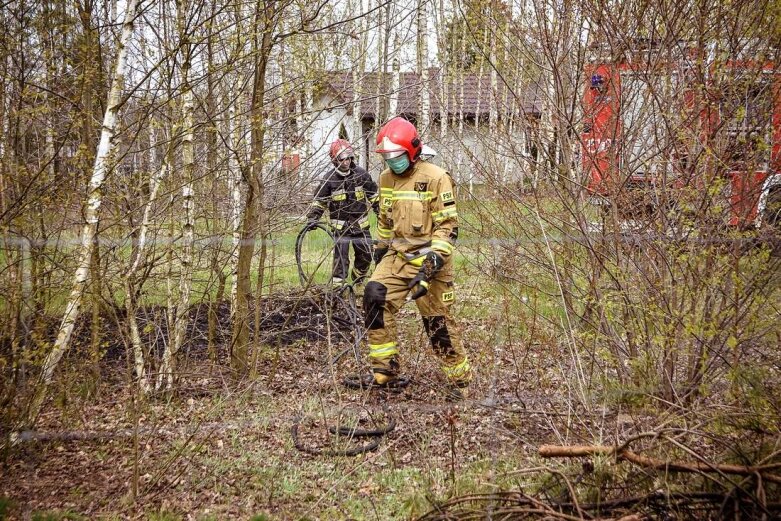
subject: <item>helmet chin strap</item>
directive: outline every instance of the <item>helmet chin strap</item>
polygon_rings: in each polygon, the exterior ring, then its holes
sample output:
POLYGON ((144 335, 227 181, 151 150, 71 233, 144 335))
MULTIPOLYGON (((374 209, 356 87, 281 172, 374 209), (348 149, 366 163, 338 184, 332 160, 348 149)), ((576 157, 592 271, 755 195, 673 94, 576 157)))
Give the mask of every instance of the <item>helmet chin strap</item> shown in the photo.
POLYGON ((346 176, 349 172, 350 171, 349 166, 344 170, 341 169, 340 166, 336 166, 338 167, 335 167, 336 173, 340 175, 341 176, 346 176))

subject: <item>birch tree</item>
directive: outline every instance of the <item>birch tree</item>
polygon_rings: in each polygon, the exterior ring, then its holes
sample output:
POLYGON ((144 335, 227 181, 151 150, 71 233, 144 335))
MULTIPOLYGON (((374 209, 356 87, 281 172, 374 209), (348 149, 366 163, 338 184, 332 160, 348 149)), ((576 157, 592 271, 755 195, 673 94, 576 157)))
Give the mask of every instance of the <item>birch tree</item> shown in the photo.
MULTIPOLYGON (((353 139, 358 158, 358 162, 368 168, 368 160, 364 153, 364 142, 361 103, 363 95, 363 84, 366 71, 366 61, 368 29, 367 17, 364 16, 351 22, 355 32, 359 35, 353 42, 350 48, 350 59, 352 66, 351 76, 353 89, 352 103, 354 135, 353 139)), ((356 0, 357 7, 364 13, 363 0, 356 0)))
MULTIPOLYGON (((208 120, 206 160, 208 172, 214 173, 209 181, 204 180, 210 185, 212 218, 208 219, 211 229, 210 235, 214 237, 222 221, 218 217, 219 200, 218 189, 223 180, 221 173, 225 170, 219 166, 220 149, 218 139, 220 132, 218 119, 220 114, 225 112, 219 103, 217 92, 218 82, 216 76, 217 63, 216 48, 216 39, 219 28, 215 29, 218 5, 212 1, 210 8, 209 18, 211 22, 207 23, 206 38, 206 76, 207 88, 205 104, 205 113, 208 120)), ((223 244, 220 240, 213 250, 209 264, 210 282, 216 278, 217 289, 214 298, 209 298, 208 311, 207 340, 207 351, 211 361, 217 362, 217 347, 216 343, 219 305, 224 296, 225 286, 227 278, 220 263, 223 251, 223 244)))
POLYGON ((144 206, 142 217, 138 232, 137 245, 132 252, 130 265, 124 275, 125 297, 125 307, 133 352, 134 369, 141 393, 147 393, 151 388, 145 371, 146 362, 137 317, 139 288, 136 279, 136 275, 140 267, 144 265, 147 255, 147 239, 151 218, 151 213, 157 200, 157 195, 161 182, 167 177, 170 167, 170 160, 174 140, 171 139, 161 161, 161 166, 150 177, 148 199, 144 206))
POLYGON ((398 114, 398 104, 400 95, 401 81, 401 77, 400 62, 398 54, 399 50, 399 39, 398 34, 395 34, 394 39, 394 50, 393 54, 391 78, 389 90, 389 100, 388 109, 389 117, 394 116, 398 114))
POLYGON ((194 108, 192 88, 190 84, 190 75, 192 52, 187 22, 189 15, 189 3, 185 0, 178 0, 177 5, 177 24, 182 57, 181 78, 183 132, 181 145, 182 151, 182 172, 184 180, 182 191, 183 218, 182 223, 182 251, 179 261, 181 265, 178 296, 179 298, 174 312, 173 339, 166 345, 158 375, 156 386, 158 390, 165 389, 170 391, 173 385, 175 357, 183 344, 188 321, 188 313, 190 305, 190 292, 192 284, 192 264, 194 237, 193 189, 194 155, 194 108))
POLYGON ((429 48, 428 43, 428 19, 427 10, 428 0, 419 0, 417 10, 417 67, 420 78, 420 85, 418 129, 422 132, 428 132, 430 124, 430 87, 429 82, 428 59, 429 48))
POLYGON ((231 199, 230 214, 230 221, 232 244, 230 259, 230 270, 232 282, 231 287, 231 318, 234 318, 237 307, 238 281, 238 268, 239 252, 241 241, 241 217, 243 210, 242 185, 244 181, 241 172, 238 158, 240 143, 239 126, 236 122, 236 94, 232 92, 230 96, 231 100, 227 118, 226 130, 228 153, 228 187, 231 199))
POLYGON ((115 145, 114 138, 120 104, 120 98, 123 90, 127 63, 127 46, 134 30, 134 23, 139 0, 130 0, 127 5, 121 33, 117 48, 117 56, 99 143, 97 148, 93 171, 88 188, 88 193, 84 209, 85 222, 80 233, 80 250, 78 268, 74 274, 71 291, 54 345, 44 361, 39 383, 35 391, 35 395, 30 404, 26 420, 28 424, 34 424, 57 365, 68 347, 80 309, 89 274, 95 235, 99 221, 99 212, 103 197, 102 188, 107 176, 111 171, 111 157, 115 145))
POLYGON ((448 41, 445 37, 447 24, 444 0, 439 0, 435 12, 435 28, 437 40, 437 54, 439 65, 439 85, 440 125, 440 138, 443 143, 446 140, 450 123, 450 119, 449 115, 450 105, 449 97, 450 93, 449 87, 450 79, 450 60, 449 45, 448 41))
POLYGON ((264 162, 263 158, 266 121, 263 112, 266 99, 266 74, 274 42, 273 34, 278 14, 276 3, 258 5, 255 15, 252 46, 253 50, 252 94, 250 105, 250 119, 251 123, 250 140, 250 166, 242 172, 247 185, 247 193, 241 227, 241 241, 238 252, 236 309, 232 326, 231 355, 231 365, 236 375, 246 375, 249 370, 250 323, 249 300, 251 293, 251 284, 250 271, 258 229, 263 237, 265 230, 264 216, 260 209, 264 196, 263 173, 264 162))
POLYGON ((378 59, 376 92, 375 105, 375 116, 374 120, 375 130, 375 134, 379 129, 379 127, 384 120, 383 109, 383 96, 382 85, 385 80, 385 73, 387 69, 387 47, 386 43, 387 39, 386 35, 387 31, 383 7, 383 0, 377 0, 377 43, 378 59))
MULTIPOLYGON (((244 94, 241 84, 242 75, 240 71, 235 70, 226 76, 229 85, 225 86, 225 103, 228 107, 225 123, 225 145, 227 149, 227 185, 230 199, 229 224, 231 235, 232 245, 229 258, 229 264, 231 281, 230 300, 230 315, 232 324, 237 310, 239 250, 241 243, 241 222, 244 211, 244 199, 243 194, 246 190, 246 179, 242 173, 244 159, 244 144, 242 140, 242 123, 239 108, 243 106, 244 94)), ((241 2, 236 2, 232 5, 230 13, 231 21, 236 28, 235 37, 230 48, 230 58, 226 60, 226 64, 233 64, 238 62, 243 51, 244 39, 240 36, 245 28, 241 2)))

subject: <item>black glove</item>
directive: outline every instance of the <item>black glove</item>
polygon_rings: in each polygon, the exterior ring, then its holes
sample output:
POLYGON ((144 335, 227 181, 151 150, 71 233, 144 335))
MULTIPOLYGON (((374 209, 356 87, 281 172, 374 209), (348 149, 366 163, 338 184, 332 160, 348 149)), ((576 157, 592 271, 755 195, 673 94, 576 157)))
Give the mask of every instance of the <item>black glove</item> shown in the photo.
POLYGON ((388 247, 383 247, 381 248, 375 248, 373 251, 373 260, 375 264, 375 266, 377 266, 388 251, 388 247))
POLYGON ((426 256, 416 276, 408 283, 408 288, 413 291, 409 298, 414 300, 423 296, 428 292, 429 282, 441 270, 444 265, 444 259, 434 251, 429 251, 426 256))
POLYGON ((427 294, 428 290, 429 284, 424 275, 419 272, 410 282, 408 285, 408 288, 413 291, 410 295, 411 300, 415 300, 427 294), (416 286, 418 288, 413 290, 416 286))

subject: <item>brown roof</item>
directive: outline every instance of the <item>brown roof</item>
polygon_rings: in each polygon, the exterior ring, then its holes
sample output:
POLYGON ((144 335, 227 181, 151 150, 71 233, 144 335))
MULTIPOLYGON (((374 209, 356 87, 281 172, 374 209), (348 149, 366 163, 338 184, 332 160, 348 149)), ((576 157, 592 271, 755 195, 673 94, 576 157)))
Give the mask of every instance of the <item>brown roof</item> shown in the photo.
MULTIPOLYGON (((477 114, 487 117, 491 100, 491 80, 489 74, 467 74, 446 76, 447 82, 446 99, 444 103, 441 87, 441 75, 439 69, 433 68, 429 70, 429 87, 430 111, 433 116, 441 116, 442 108, 446 106, 448 114, 457 115, 461 109, 465 116, 473 117, 477 114)), ((536 83, 524 86, 508 85, 497 77, 497 86, 493 98, 499 115, 523 112, 530 115, 540 115, 540 90, 536 83)), ((401 72, 400 79, 397 114, 413 115, 417 113, 420 97, 424 90, 419 74, 415 72, 401 72)), ((360 108, 363 119, 374 119, 377 104, 379 72, 364 73, 359 79, 360 85, 360 108)), ((353 96, 353 81, 352 72, 340 72, 328 73, 327 84, 337 97, 338 102, 347 104, 350 113, 353 96)), ((392 83, 392 73, 385 73, 380 95, 389 96, 392 83)))

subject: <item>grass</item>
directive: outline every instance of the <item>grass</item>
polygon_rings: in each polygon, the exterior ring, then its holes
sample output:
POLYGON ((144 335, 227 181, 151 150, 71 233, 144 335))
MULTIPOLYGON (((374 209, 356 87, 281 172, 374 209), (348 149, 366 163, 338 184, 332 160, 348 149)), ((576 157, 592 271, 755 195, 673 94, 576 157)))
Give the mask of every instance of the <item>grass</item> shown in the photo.
POLYGON ((14 504, 12 499, 4 496, 0 496, 0 521, 4 521, 7 517, 9 512, 12 508, 14 504))
POLYGON ((44 512, 34 512, 31 517, 31 521, 87 521, 88 518, 70 511, 46 511, 44 512))
POLYGON ((153 512, 149 512, 147 515, 147 519, 150 521, 181 521, 184 519, 182 516, 164 509, 159 510, 161 511, 153 512))
MULTIPOLYGON (((281 224, 280 230, 271 237, 262 293, 266 295, 301 287, 294 253, 296 238, 303 224, 295 219, 286 219, 281 224)), ((192 278, 191 303, 213 300, 217 291, 217 278, 208 266, 212 248, 219 247, 222 251, 222 273, 226 278, 225 296, 229 295, 232 282, 228 260, 228 251, 232 248, 231 237, 225 237, 221 244, 209 243, 207 247, 195 245, 195 268, 192 278)), ((330 238, 324 232, 317 231, 307 234, 303 246, 304 272, 314 275, 314 284, 326 284, 330 279, 333 259, 330 238)), ((460 239, 453 258, 457 284, 462 288, 468 288, 469 284, 481 271, 481 265, 474 263, 478 257, 476 250, 484 238, 470 235, 476 228, 462 225, 460 239)), ((165 256, 158 258, 157 265, 151 272, 143 288, 140 305, 167 305, 167 280, 171 280, 174 293, 178 290, 179 278, 178 265, 170 273, 165 256)), ((62 280, 48 297, 47 313, 58 316, 64 309, 70 289, 69 281, 74 267, 68 262, 62 262, 54 269, 53 276, 62 280)), ((131 245, 125 244, 111 249, 102 249, 104 263, 108 262, 112 269, 121 271, 127 267, 131 253, 131 245)), ((125 297, 125 290, 120 278, 113 276, 102 280, 104 295, 109 294, 117 306, 121 307, 125 297)), ((462 204, 461 215, 464 223, 477 220, 486 216, 487 204, 469 201, 462 204)), ((250 275, 253 288, 257 287, 260 270, 257 265, 259 254, 257 246, 250 275)), ((376 238, 376 217, 370 212, 372 236, 376 238)), ((85 310, 89 308, 90 299, 89 292, 85 297, 85 310)), ((497 205, 494 212, 500 212, 501 208, 497 205)), ((157 252, 150 252, 150 256, 161 254, 157 252)), ((174 253, 174 264, 178 254, 174 253)))
MULTIPOLYGON (((505 460, 501 462, 484 459, 459 468, 454 482, 447 470, 418 465, 408 466, 393 460, 401 456, 388 453, 375 460, 373 464, 356 466, 354 461, 325 459, 303 460, 294 452, 287 452, 288 458, 282 458, 261 452, 253 452, 246 458, 234 460, 229 464, 204 461, 204 465, 214 474, 220 466, 225 477, 231 476, 241 482, 241 493, 245 496, 286 510, 286 518, 350 519, 408 519, 430 510, 433 503, 461 494, 487 492, 508 487, 516 481, 508 474, 521 461, 505 460)), ((220 490, 219 486, 215 491, 228 495, 237 492, 229 487, 220 490)))

